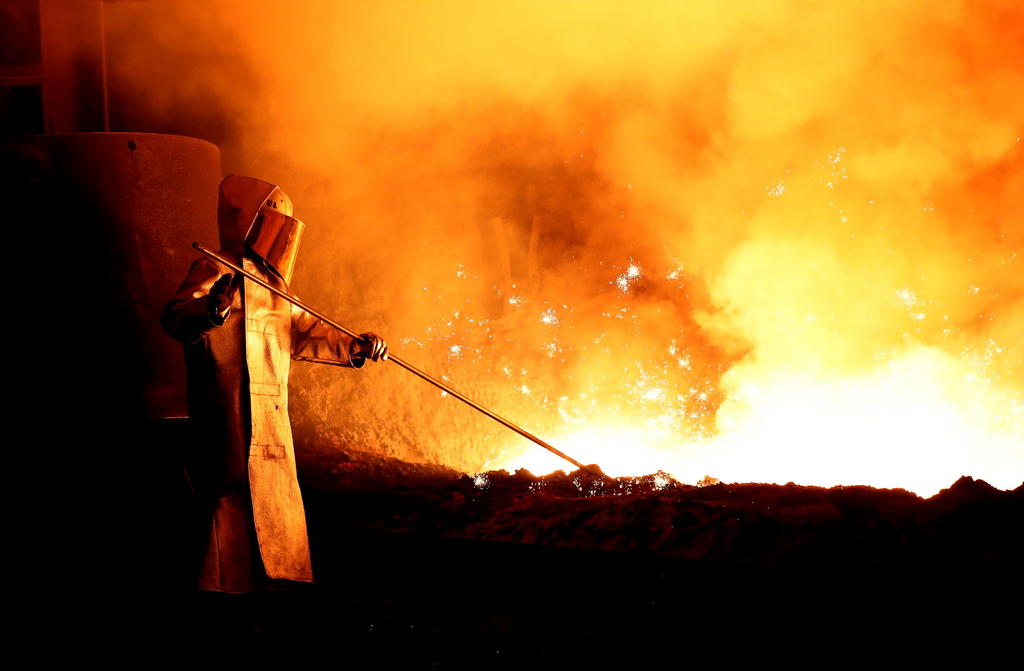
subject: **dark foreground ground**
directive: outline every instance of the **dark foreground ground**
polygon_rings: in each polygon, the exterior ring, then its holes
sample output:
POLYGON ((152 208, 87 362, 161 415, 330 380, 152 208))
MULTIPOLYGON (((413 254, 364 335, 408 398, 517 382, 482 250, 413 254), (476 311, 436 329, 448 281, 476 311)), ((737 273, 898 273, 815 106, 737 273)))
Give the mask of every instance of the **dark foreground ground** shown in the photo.
MULTIPOLYGON (((746 484, 693 487, 655 476, 604 482, 582 473, 537 478, 525 473, 491 473, 476 479, 437 467, 408 464, 350 450, 304 449, 299 453, 317 585, 247 598, 196 593, 184 577, 168 593, 159 627, 184 640, 219 634, 258 631, 341 648, 354 668, 522 668, 539 660, 563 659, 586 668, 604 668, 626 662, 633 668, 676 668, 691 655, 729 656, 740 652, 784 658, 823 648, 850 654, 895 643, 905 648, 953 645, 987 650, 1019 639, 1024 553, 1024 488, 1005 493, 966 476, 926 501, 906 491, 746 484)), ((184 564, 187 558, 180 544, 168 564, 184 564)))

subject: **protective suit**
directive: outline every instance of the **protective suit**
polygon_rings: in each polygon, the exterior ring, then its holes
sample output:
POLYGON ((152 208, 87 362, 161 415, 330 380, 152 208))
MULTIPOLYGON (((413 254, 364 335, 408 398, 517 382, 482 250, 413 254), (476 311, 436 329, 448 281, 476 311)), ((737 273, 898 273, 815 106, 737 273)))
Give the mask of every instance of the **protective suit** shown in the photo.
MULTIPOLYGON (((189 409, 197 435, 197 460, 191 471, 193 483, 210 514, 209 538, 200 579, 200 588, 225 592, 249 592, 265 587, 268 578, 304 582, 313 582, 302 495, 299 489, 289 418, 287 386, 291 358, 358 368, 368 359, 386 358, 386 344, 376 336, 366 333, 360 341, 339 332, 253 282, 231 277, 229 269, 203 257, 194 263, 175 297, 165 307, 162 322, 167 333, 185 345, 189 409)), ((230 176, 222 182, 218 216, 223 256, 286 293, 301 236, 302 223, 291 217, 291 203, 276 186, 250 178, 230 176)))

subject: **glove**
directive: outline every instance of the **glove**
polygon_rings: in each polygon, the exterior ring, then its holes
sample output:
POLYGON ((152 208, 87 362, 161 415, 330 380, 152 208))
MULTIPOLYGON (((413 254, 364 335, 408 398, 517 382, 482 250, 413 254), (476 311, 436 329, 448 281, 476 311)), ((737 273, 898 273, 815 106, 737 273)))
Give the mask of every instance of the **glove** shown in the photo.
POLYGON ((211 322, 217 326, 223 325, 229 314, 234 298, 236 287, 232 284, 233 274, 225 273, 212 286, 207 299, 207 314, 211 322))
POLYGON ((388 357, 388 345, 381 337, 371 332, 360 334, 360 339, 353 341, 350 351, 351 358, 356 359, 369 359, 375 362, 382 360, 386 361, 388 357))

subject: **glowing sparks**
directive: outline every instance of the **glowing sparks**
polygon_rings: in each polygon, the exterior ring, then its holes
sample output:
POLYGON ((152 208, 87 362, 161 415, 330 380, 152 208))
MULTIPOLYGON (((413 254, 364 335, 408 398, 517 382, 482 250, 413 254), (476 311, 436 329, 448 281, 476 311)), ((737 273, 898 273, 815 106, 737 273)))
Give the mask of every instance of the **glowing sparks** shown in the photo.
POLYGON ((846 151, 845 147, 839 147, 836 151, 826 156, 826 161, 824 165, 820 166, 823 171, 827 172, 827 176, 819 181, 829 189, 834 189, 840 184, 840 180, 847 180, 849 176, 845 167, 838 165, 843 161, 846 151))
POLYGON ((551 325, 555 325, 559 324, 559 320, 553 308, 548 308, 541 314, 540 321, 545 324, 551 325))
POLYGON ((643 276, 642 268, 631 259, 625 271, 617 276, 613 282, 618 289, 623 293, 628 293, 634 283, 643 276))
POLYGON ((654 488, 657 490, 661 490, 666 488, 672 482, 672 478, 665 472, 660 470, 654 475, 653 482, 654 488))
POLYGON ((664 396, 664 390, 656 387, 652 387, 645 390, 641 392, 640 396, 644 399, 653 401, 662 399, 664 396))
POLYGON ((903 305, 909 307, 916 305, 918 301, 914 292, 907 288, 896 290, 896 297, 898 302, 903 305))

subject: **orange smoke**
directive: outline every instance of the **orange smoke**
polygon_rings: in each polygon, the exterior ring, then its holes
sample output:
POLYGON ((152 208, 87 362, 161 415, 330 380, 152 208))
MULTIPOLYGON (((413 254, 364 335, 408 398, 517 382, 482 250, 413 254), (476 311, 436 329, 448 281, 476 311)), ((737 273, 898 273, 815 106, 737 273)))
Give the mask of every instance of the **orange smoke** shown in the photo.
MULTIPOLYGON (((1011 488, 1024 480, 1024 272, 1024 177, 1024 12, 1016 1, 861 3, 751 2, 729 9, 717 3, 344 3, 223 1, 109 4, 112 85, 134 95, 120 122, 202 135, 222 144, 226 169, 277 181, 287 189, 310 228, 294 284, 299 294, 349 325, 388 334, 395 350, 579 458, 621 475, 664 469, 681 477, 903 487, 929 494, 965 473, 1011 488)), ((383 368, 354 375, 308 367, 295 370, 292 415, 300 437, 353 443, 408 458, 438 461, 470 471, 493 467, 562 468, 541 451, 398 370, 383 368)))

